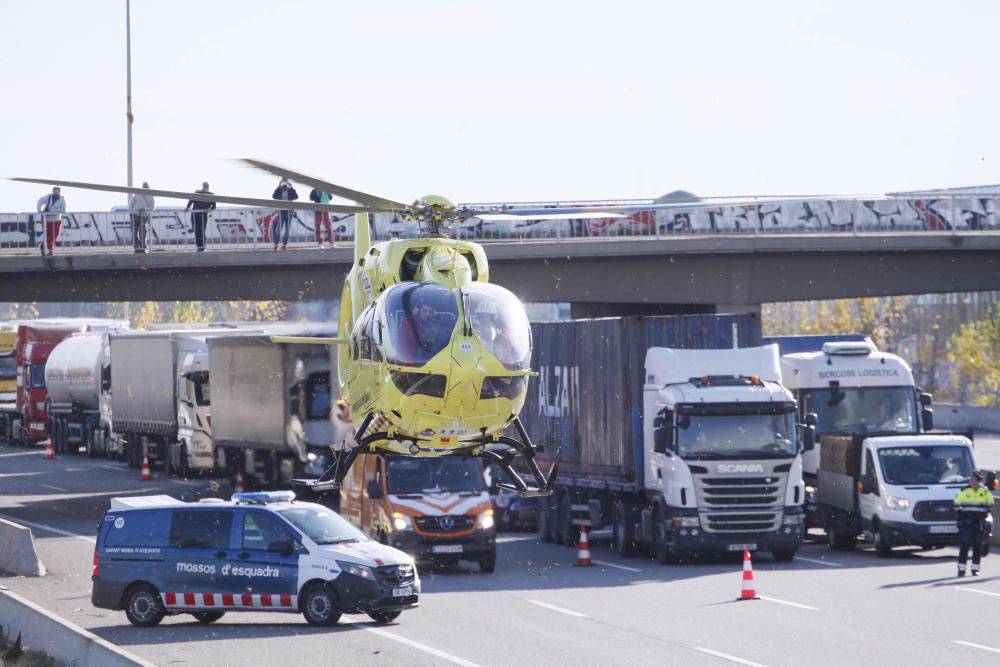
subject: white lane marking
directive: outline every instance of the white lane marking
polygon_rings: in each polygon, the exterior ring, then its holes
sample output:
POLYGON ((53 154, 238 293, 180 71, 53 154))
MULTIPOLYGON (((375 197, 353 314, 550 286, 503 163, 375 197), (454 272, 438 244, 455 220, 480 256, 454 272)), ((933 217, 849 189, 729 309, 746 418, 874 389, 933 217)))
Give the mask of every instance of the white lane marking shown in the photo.
POLYGON ((799 560, 812 563, 826 566, 831 567, 845 567, 842 563, 835 562, 808 558, 796 555, 794 560, 799 560))
POLYGON ((124 472, 128 472, 130 470, 126 467, 122 467, 105 464, 99 464, 97 467, 104 469, 124 472))
POLYGON ((1000 597, 1000 593, 975 589, 966 587, 956 587, 956 590, 958 590, 992 596, 996 597, 1000 597))
POLYGON ((1000 649, 995 648, 974 643, 960 640, 953 640, 953 644, 954 643, 986 651, 1000 654, 1000 649))
POLYGON ((386 631, 381 629, 372 627, 366 624, 355 622, 355 626, 385 638, 404 644, 442 659, 466 667, 481 667, 476 663, 472 662, 440 650, 386 631))
POLYGON ((604 561, 598 560, 591 560, 595 564, 600 565, 608 567, 615 568, 631 572, 640 573, 644 571, 637 568, 626 566, 616 564, 604 561))
POLYGON ((793 602, 787 601, 765 596, 758 596, 763 600, 786 605, 803 609, 810 610, 818 611, 819 609, 815 607, 793 602))
POLYGON ((29 456, 36 455, 40 453, 45 453, 39 449, 38 451, 32 451, 20 452, 8 453, 0 454, 0 457, 6 457, 29 456))
POLYGON ((745 665, 749 667, 765 667, 764 665, 716 651, 700 647, 692 647, 694 650, 714 656, 735 663, 745 665))
POLYGON ((39 483, 39 486, 42 487, 61 492, 68 492, 68 489, 52 485, 43 484, 39 483))
POLYGON ((587 615, 536 600, 528 600, 528 602, 551 610, 571 616, 581 618, 589 618, 587 615))
POLYGON ((90 543, 95 543, 97 539, 67 531, 43 524, 28 521, 10 516, 0 515, 0 517, 12 522, 66 536, 75 538, 86 541, 90 543))

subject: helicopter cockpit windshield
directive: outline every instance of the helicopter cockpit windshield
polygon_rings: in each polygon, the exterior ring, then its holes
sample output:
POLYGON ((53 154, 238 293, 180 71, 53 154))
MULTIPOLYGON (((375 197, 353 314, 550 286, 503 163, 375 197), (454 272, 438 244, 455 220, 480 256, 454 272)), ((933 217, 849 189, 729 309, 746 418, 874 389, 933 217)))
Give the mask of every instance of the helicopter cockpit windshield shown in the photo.
POLYGON ((386 294, 385 311, 387 320, 385 354, 389 363, 407 366, 422 366, 448 346, 458 319, 458 298, 454 290, 430 283, 405 283, 389 289, 386 294))
POLYGON ((531 350, 530 326, 522 304, 512 293, 497 285, 486 283, 474 283, 462 289, 468 296, 468 306, 473 329, 476 335, 490 350, 508 370, 521 370, 529 367, 531 350))

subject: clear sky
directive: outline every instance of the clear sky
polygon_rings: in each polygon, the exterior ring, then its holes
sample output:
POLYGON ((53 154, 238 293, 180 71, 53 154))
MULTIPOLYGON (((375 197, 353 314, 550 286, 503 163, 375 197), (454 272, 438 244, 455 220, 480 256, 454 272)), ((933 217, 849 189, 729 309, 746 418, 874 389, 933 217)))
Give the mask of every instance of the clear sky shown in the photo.
MULTIPOLYGON (((282 163, 342 184, 405 201, 433 192, 463 202, 656 197, 678 187, 703 195, 862 193, 1000 182, 1000 81, 1000 2, 792 1, 759 2, 382 0, 376 2, 301 0, 132 0, 135 179, 168 189, 195 190, 206 178, 216 193, 269 197, 277 180, 233 163, 229 158, 254 157, 282 163)), ((125 0, 0 0, 0 176, 35 176, 125 184, 125 0)), ((0 211, 29 211, 45 188, 2 181, 0 211)), ((124 201, 122 195, 68 191, 70 210, 105 210, 124 201)))

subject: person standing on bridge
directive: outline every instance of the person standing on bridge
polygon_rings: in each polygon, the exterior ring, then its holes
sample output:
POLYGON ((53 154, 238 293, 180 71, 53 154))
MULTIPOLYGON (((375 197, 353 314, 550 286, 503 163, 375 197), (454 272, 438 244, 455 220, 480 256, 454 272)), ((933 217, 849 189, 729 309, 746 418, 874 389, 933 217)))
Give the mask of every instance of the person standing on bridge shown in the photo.
MULTIPOLYGON (((332 230, 331 225, 330 216, 328 211, 315 211, 315 232, 317 244, 323 249, 324 246, 322 239, 322 229, 321 224, 325 226, 327 239, 331 248, 333 247, 332 230)), ((313 188, 310 194, 310 201, 317 203, 328 204, 331 200, 331 194, 313 188)))
MULTIPOLYGON (((291 210, 284 209, 279 211, 279 215, 272 233, 272 238, 274 245, 274 250, 278 250, 280 242, 281 250, 286 250, 290 229, 291 210)), ((272 196, 273 199, 285 201, 293 201, 298 199, 298 195, 287 179, 282 179, 272 196)))
POLYGON ((963 577, 966 573, 966 565, 969 547, 972 546, 972 576, 978 576, 980 572, 980 562, 984 523, 994 504, 993 492, 981 484, 985 476, 978 470, 971 473, 969 486, 961 489, 953 501, 958 513, 959 543, 958 576, 963 577))
MULTIPOLYGON (((197 251, 202 253, 205 249, 205 234, 207 223, 208 212, 216 208, 216 203, 211 201, 203 201, 189 200, 185 210, 191 211, 193 209, 191 217, 193 225, 197 251)), ((209 182, 203 182, 201 190, 196 191, 195 194, 209 195, 213 194, 209 189, 209 182)))
POLYGON ((42 255, 52 255, 55 241, 61 233, 62 225, 61 214, 66 211, 66 201, 61 195, 61 189, 56 185, 51 193, 40 198, 37 203, 37 211, 42 214, 43 232, 43 243, 38 244, 42 255))
MULTIPOLYGON (((153 196, 149 194, 133 194, 129 203, 129 210, 132 229, 134 253, 150 253, 147 244, 147 234, 151 221, 151 215, 155 208, 155 202, 153 196)), ((147 181, 141 186, 145 189, 150 189, 147 181)))

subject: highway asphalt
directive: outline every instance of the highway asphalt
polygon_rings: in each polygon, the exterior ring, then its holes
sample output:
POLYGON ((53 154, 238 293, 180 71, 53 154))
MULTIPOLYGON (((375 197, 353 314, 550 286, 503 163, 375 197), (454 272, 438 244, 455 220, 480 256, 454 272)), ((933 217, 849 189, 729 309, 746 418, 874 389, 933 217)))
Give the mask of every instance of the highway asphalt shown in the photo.
POLYGON ((900 549, 891 559, 878 560, 869 547, 851 553, 833 552, 819 542, 806 545, 793 562, 777 564, 761 553, 752 561, 759 600, 737 602, 742 580, 740 558, 708 559, 685 565, 664 566, 647 558, 621 559, 603 544, 591 544, 595 567, 576 568, 574 549, 540 543, 532 533, 502 533, 496 573, 480 575, 472 565, 422 572, 424 590, 419 607, 386 626, 376 626, 365 616, 345 616, 335 629, 312 629, 298 614, 234 613, 207 627, 184 615, 168 617, 158 628, 132 628, 123 614, 90 606, 90 576, 95 528, 113 495, 167 494, 188 500, 211 495, 226 496, 229 490, 206 480, 169 480, 157 469, 154 481, 141 482, 137 472, 117 463, 69 456, 44 461, 41 451, 0 447, 0 516, 31 526, 49 575, 42 578, 0 578, 0 583, 67 619, 159 665, 341 664, 428 665, 665 665, 819 665, 866 664, 899 665, 1000 662, 1000 637, 995 630, 995 614, 1000 613, 1000 560, 986 558, 982 578, 954 578, 955 548, 927 551, 900 549))

